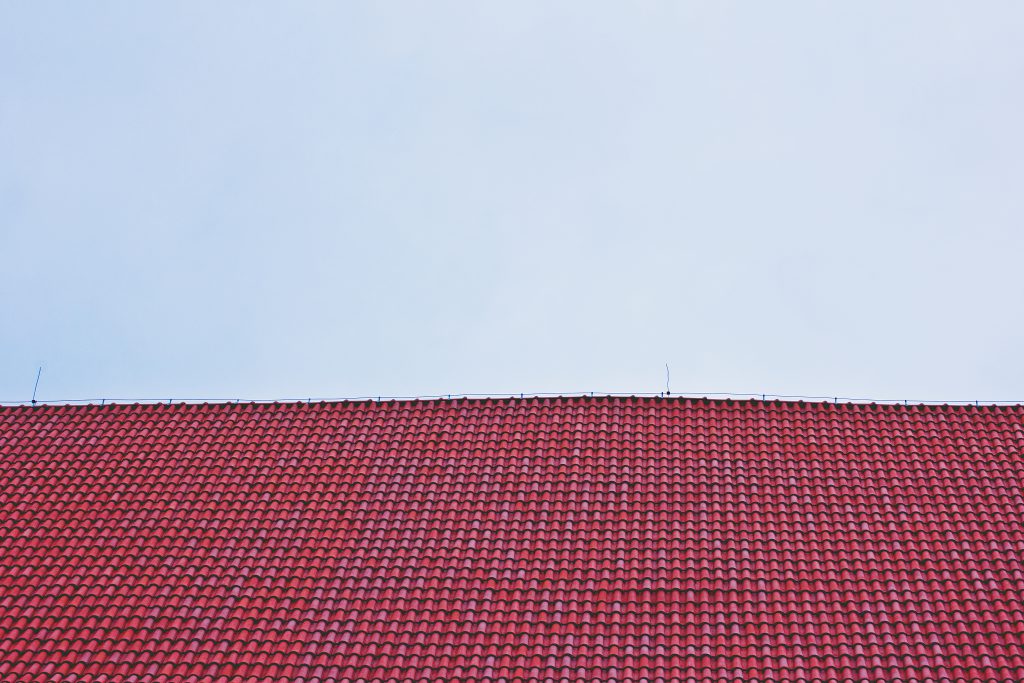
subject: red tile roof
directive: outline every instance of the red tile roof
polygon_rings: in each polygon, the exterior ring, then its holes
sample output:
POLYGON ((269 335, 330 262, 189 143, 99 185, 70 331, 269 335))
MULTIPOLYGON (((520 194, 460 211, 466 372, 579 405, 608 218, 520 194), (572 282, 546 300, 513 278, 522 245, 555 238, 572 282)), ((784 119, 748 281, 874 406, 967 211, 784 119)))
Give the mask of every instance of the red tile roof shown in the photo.
POLYGON ((620 398, 357 403, 0 408, 0 681, 611 681, 1024 680, 1024 408, 843 405, 620 398))

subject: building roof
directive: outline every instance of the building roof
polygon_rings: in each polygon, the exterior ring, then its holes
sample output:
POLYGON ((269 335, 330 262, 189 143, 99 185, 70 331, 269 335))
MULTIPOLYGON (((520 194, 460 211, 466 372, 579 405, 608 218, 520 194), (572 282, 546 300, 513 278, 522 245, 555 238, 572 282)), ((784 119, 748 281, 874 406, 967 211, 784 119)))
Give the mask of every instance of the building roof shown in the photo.
POLYGON ((49 406, 0 409, 0 680, 161 681, 603 681, 1024 680, 1024 407, 911 406, 599 397, 588 398, 267 404, 49 406))

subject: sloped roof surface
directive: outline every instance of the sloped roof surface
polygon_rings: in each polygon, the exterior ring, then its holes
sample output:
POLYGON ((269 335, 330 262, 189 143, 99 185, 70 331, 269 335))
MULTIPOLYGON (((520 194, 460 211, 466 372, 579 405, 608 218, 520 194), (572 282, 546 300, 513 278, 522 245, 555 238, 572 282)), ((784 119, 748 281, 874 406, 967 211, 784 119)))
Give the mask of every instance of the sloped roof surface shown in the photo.
POLYGON ((884 406, 607 398, 372 403, 0 408, 0 680, 161 681, 605 681, 1024 680, 1024 458, 1024 408, 884 406))

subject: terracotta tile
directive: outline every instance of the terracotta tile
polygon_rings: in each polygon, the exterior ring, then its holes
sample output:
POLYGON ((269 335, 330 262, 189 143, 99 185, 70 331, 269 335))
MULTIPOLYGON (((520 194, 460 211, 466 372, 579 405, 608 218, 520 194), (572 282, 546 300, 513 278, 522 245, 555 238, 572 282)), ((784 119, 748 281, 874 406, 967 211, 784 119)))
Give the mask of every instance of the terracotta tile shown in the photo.
POLYGON ((0 408, 0 681, 171 681, 180 682, 593 681, 1024 681, 1024 407, 899 406, 597 397, 586 398, 289 404, 144 405, 0 408))

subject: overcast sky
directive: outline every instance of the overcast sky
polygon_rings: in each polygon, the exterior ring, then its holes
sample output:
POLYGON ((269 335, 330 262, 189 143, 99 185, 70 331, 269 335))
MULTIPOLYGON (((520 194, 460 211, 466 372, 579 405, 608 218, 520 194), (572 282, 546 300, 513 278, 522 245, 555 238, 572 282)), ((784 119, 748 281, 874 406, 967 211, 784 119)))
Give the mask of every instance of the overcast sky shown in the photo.
POLYGON ((491 392, 660 391, 668 362, 675 392, 758 392, 879 398, 1024 400, 1024 5, 1015 2, 691 3, 528 3, 499 3, 3 3, 0 14, 0 400, 28 399, 38 364, 44 364, 39 398, 267 398, 491 392))

